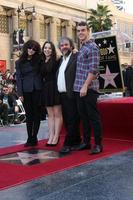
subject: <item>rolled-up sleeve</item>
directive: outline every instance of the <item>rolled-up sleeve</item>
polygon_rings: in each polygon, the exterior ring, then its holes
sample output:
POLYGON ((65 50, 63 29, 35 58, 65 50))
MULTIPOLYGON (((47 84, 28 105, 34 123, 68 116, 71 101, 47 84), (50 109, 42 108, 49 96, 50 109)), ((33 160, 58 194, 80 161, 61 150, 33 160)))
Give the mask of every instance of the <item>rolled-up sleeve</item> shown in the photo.
POLYGON ((95 47, 93 47, 89 49, 88 58, 88 62, 89 60, 88 65, 89 65, 88 68, 89 73, 91 73, 95 75, 99 72, 99 67, 100 57, 100 53, 98 48, 94 46, 95 47))

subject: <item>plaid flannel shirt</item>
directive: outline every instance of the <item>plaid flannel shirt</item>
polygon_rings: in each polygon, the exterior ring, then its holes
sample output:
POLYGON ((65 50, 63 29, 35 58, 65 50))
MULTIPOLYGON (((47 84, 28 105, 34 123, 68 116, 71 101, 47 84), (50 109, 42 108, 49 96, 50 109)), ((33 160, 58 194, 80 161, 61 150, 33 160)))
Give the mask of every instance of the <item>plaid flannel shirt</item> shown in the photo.
MULTIPOLYGON (((77 61, 77 66, 75 79, 74 86, 74 91, 79 92, 88 76, 88 73, 91 73, 95 75, 98 73, 99 73, 99 69, 100 55, 99 49, 95 42, 94 42, 91 40, 90 40, 83 44, 78 54, 77 61)), ((96 77, 95 81, 94 79, 89 86, 89 89, 92 89, 98 91, 99 87, 99 81, 96 77)))

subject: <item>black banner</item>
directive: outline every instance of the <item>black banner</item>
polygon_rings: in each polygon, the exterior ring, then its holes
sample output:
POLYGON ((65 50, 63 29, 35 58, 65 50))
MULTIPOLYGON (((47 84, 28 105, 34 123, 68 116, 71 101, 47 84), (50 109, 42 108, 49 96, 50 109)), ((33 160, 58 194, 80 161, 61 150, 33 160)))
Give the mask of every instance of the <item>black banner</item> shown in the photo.
POLYGON ((107 37, 94 39, 96 43, 100 49, 100 73, 99 77, 100 85, 100 90, 102 90, 104 92, 113 92, 122 91, 123 87, 122 73, 121 72, 119 60, 117 45, 115 36, 111 36, 107 37))

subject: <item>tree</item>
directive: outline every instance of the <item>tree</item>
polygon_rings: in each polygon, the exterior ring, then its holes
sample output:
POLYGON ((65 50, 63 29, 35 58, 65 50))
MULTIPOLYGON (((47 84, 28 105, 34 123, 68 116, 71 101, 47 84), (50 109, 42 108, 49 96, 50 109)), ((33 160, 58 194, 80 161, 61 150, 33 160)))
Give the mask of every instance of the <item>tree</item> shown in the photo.
POLYGON ((87 20, 87 22, 89 26, 90 27, 92 28, 92 32, 98 32, 110 30, 112 26, 112 22, 111 17, 114 15, 110 14, 110 10, 108 10, 108 6, 107 5, 105 6, 97 4, 97 10, 93 9, 89 9, 90 16, 87 20))

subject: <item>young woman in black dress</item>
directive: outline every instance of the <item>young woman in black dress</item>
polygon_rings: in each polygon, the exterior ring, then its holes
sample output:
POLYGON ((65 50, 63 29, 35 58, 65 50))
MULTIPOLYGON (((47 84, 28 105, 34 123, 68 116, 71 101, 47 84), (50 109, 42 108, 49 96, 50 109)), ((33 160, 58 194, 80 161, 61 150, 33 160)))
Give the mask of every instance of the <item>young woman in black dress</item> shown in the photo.
POLYGON ((57 60, 55 47, 53 43, 49 41, 46 41, 43 46, 42 49, 42 55, 44 63, 41 70, 43 78, 43 96, 42 94, 43 103, 46 108, 48 115, 48 122, 49 134, 49 138, 46 145, 49 146, 54 146, 58 144, 60 131, 61 131, 62 123, 62 114, 60 100, 60 95, 57 89, 57 83, 56 76, 56 72, 58 68, 58 64, 57 60))

